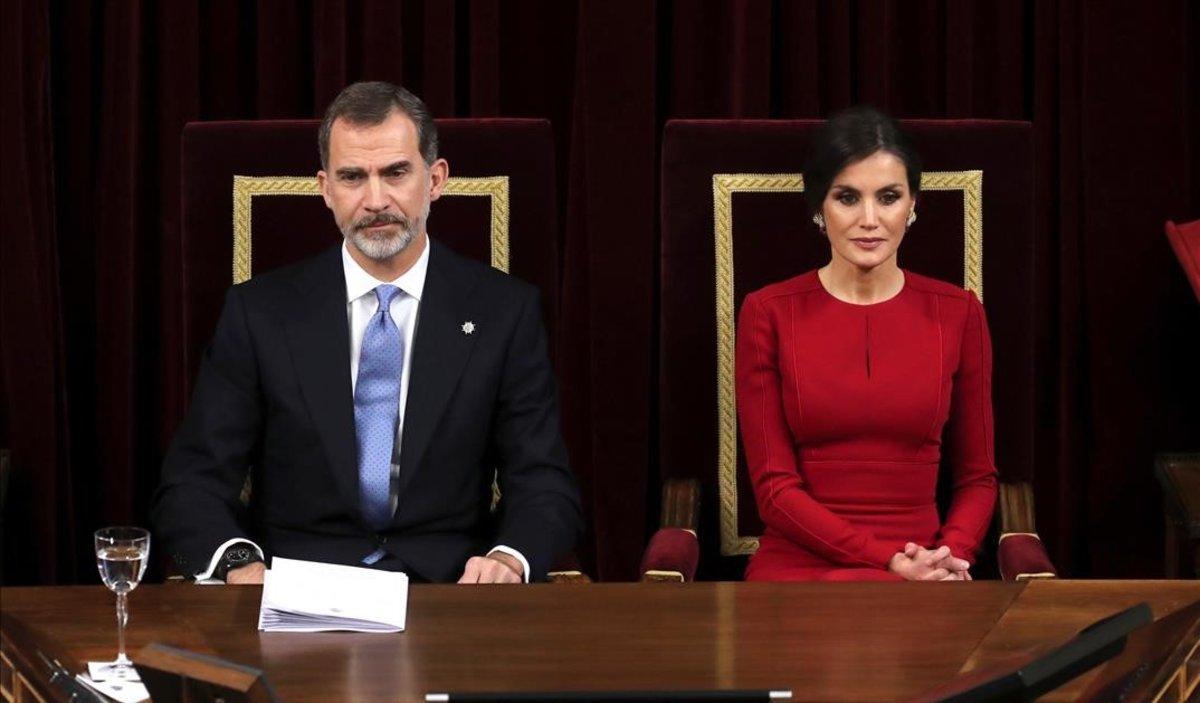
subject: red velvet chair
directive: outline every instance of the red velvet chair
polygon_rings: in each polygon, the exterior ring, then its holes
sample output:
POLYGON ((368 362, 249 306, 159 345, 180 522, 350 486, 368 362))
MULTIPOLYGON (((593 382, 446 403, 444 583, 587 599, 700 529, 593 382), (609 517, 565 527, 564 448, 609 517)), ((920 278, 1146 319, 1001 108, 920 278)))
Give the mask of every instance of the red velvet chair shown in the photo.
MULTIPOLYGON (((338 243, 341 237, 317 190, 315 174, 320 167, 316 138, 319 122, 315 120, 189 123, 182 137, 182 196, 183 308, 188 397, 202 351, 216 324, 226 287, 261 272, 308 257, 338 243)), ((553 134, 548 121, 528 119, 438 119, 440 154, 450 161, 451 177, 442 197, 431 209, 429 232, 461 253, 512 273, 540 288, 550 339, 557 316, 559 273, 553 134)), ((576 567, 551 574, 561 580, 587 579, 576 567)))
MULTIPOLYGON (((696 572, 696 553, 705 555, 701 577, 741 578, 746 556, 756 550, 762 528, 741 454, 733 383, 735 318, 746 293, 824 264, 829 246, 815 231, 802 196, 801 166, 818 121, 671 121, 665 128, 662 157, 661 258, 660 469, 664 484, 662 528, 652 539, 642 564, 644 580, 689 580, 696 572)), ((905 241, 901 263, 911 270, 973 289, 984 302, 994 343, 996 459, 1001 473, 999 571, 1005 579, 1052 576, 1055 572, 1034 530, 1031 478, 1034 409, 1033 278, 1033 157, 1030 125, 1018 121, 904 121, 925 162, 919 221, 905 241)))
POLYGON ((1165 229, 1168 240, 1196 295, 1200 301, 1200 220, 1180 225, 1168 221, 1165 225, 1165 229))
MULTIPOLYGON (((1165 571, 1166 578, 1178 578, 1182 572, 1180 565, 1180 549, 1186 546, 1194 576, 1200 578, 1200 549, 1196 548, 1200 541, 1200 515, 1195 508, 1200 502, 1200 452, 1158 454, 1154 467, 1164 493, 1166 522, 1165 571)), ((1167 238, 1199 302, 1200 300, 1200 219, 1189 223, 1178 224, 1168 221, 1165 226, 1167 238)))

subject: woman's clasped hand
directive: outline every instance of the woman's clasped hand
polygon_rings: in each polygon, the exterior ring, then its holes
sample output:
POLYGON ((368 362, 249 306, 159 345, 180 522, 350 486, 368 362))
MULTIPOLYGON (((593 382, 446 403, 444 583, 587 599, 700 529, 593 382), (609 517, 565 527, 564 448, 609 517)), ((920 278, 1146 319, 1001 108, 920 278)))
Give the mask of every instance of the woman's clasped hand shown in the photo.
POLYGON ((970 563, 965 560, 954 557, 948 547, 944 546, 931 550, 910 542, 905 545, 904 551, 895 553, 889 562, 888 570, 908 580, 917 581, 972 581, 969 571, 970 563))

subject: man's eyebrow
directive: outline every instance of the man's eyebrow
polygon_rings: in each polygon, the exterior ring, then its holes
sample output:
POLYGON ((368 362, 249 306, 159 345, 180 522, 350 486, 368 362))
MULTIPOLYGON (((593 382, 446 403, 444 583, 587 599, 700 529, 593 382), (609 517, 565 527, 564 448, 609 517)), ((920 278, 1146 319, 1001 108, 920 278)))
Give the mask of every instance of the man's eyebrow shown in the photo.
MULTIPOLYGON (((406 159, 401 159, 386 166, 379 170, 383 173, 391 173, 395 171, 406 170, 411 167, 411 161, 406 159)), ((336 170, 336 175, 340 177, 355 176, 361 176, 366 174, 366 169, 359 167, 343 167, 336 170)))

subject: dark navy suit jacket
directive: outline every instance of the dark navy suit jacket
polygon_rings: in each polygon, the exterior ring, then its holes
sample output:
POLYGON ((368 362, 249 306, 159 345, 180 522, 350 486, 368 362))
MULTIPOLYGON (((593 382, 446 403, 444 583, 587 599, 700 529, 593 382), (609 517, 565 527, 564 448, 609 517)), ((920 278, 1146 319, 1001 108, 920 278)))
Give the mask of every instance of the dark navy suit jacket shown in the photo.
POLYGON ((242 537, 256 541, 268 555, 354 565, 380 546, 390 554, 379 566, 406 571, 415 579, 438 582, 456 581, 467 559, 501 543, 521 552, 530 564, 531 580, 543 578, 553 559, 571 550, 582 525, 579 500, 559 428, 556 388, 535 288, 488 266, 460 256, 430 238, 430 260, 415 332, 401 452, 397 510, 389 527, 377 533, 364 524, 360 510, 345 284, 340 245, 304 262, 258 276, 231 289, 201 367, 190 409, 166 456, 151 515, 160 538, 183 574, 204 572, 215 550, 228 539, 242 537), (497 470, 502 499, 496 512, 490 511, 492 477, 497 470), (248 512, 238 500, 249 470, 253 488, 248 512), (474 323, 472 334, 463 332, 464 322, 474 323))

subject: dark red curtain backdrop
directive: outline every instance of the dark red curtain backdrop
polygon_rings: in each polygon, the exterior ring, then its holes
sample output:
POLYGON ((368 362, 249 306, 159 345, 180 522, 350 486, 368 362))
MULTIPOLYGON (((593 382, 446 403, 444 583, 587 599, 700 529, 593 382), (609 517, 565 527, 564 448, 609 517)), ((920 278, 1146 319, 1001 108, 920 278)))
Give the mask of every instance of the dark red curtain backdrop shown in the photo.
POLYGON ((0 11, 0 55, 3 59, 3 226, 0 331, 1 444, 12 448, 14 469, 3 521, 4 583, 93 581, 89 534, 102 523, 144 522, 162 451, 183 410, 179 222, 180 132, 188 120, 315 117, 345 83, 367 77, 402 82, 444 117, 545 117, 555 125, 564 272, 557 332, 567 440, 587 498, 592 529, 580 550, 585 564, 604 579, 633 577, 645 537, 657 518, 656 413, 657 166, 662 124, 669 118, 811 118, 862 101, 911 118, 970 117, 1029 120, 1035 129, 1037 229, 1035 306, 1039 412, 1034 470, 1041 530, 1062 572, 1077 576, 1154 576, 1161 573, 1161 520, 1151 461, 1154 451, 1200 448, 1200 313, 1162 235, 1162 220, 1200 218, 1200 10, 1191 2, 899 0, 847 2, 831 0, 587 0, 223 1, 199 2, 6 0, 0 11))

